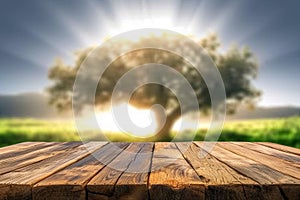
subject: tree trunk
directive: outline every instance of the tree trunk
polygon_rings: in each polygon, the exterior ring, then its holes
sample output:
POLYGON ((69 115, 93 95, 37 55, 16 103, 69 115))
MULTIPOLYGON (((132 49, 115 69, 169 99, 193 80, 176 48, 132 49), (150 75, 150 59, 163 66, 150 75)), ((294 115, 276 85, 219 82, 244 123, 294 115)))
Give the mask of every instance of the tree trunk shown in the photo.
POLYGON ((160 112, 156 113, 156 119, 158 126, 158 127, 162 127, 151 139, 151 141, 172 141, 171 130, 173 126, 176 121, 181 116, 181 112, 180 108, 175 108, 171 113, 167 115, 165 122, 164 124, 164 120, 162 118, 162 116, 160 112))

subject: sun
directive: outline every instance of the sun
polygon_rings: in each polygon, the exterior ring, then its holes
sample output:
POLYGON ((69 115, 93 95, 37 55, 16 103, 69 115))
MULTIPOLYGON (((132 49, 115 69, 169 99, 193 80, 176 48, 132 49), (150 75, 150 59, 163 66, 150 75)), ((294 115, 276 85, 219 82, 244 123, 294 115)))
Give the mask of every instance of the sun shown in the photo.
MULTIPOLYGON (((142 129, 137 130, 129 125, 125 127, 121 127, 115 119, 113 113, 111 109, 104 111, 99 111, 95 113, 85 113, 83 117, 81 118, 80 123, 80 127, 82 131, 99 130, 99 129, 104 132, 113 133, 125 133, 132 136, 137 137, 149 137, 154 136, 156 132, 158 127, 156 120, 152 120, 154 115, 153 111, 146 109, 139 109, 132 106, 126 103, 122 103, 114 106, 114 110, 122 117, 125 113, 128 108, 129 115, 130 119, 134 124, 142 129), (97 124, 92 123, 94 115, 96 118, 97 124), (126 131, 123 130, 126 129, 126 131)), ((174 124, 172 130, 176 132, 182 130, 188 130, 195 127, 195 124, 197 124, 199 128, 208 128, 210 124, 209 122, 203 122, 199 123, 183 116, 178 120, 174 124)))
POLYGON ((138 131, 133 127, 132 126, 120 127, 118 123, 114 118, 114 116, 112 110, 109 110, 105 112, 100 112, 96 113, 96 116, 98 124, 101 130, 115 132, 125 132, 130 135, 138 137, 142 137, 154 135, 157 128, 157 124, 155 120, 151 120, 151 116, 154 113, 150 110, 144 109, 138 109, 128 104, 124 103, 118 105, 114 106, 114 109, 121 117, 128 111, 130 119, 134 124, 143 129, 138 131))

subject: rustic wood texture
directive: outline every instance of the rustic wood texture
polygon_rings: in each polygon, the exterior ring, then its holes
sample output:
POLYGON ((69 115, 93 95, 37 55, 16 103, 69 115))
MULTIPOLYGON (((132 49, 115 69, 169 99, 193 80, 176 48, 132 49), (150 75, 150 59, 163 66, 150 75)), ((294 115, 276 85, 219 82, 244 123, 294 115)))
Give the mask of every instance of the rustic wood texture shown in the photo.
POLYGON ((232 142, 218 142, 214 147, 204 158, 199 155, 207 150, 203 147, 203 142, 196 142, 190 143, 186 142, 170 143, 165 142, 147 143, 121 143, 89 142, 85 144, 78 142, 59 143, 55 142, 26 142, 6 147, 0 148, 0 199, 145 199, 228 199, 232 200, 239 199, 269 199, 274 200, 281 199, 296 200, 300 199, 300 150, 282 145, 270 143, 232 142))
MULTIPOLYGON (((233 152, 226 149, 220 147, 221 144, 217 144, 214 148, 210 153, 212 155, 232 168, 241 174, 248 177, 257 182, 261 185, 262 191, 261 195, 264 195, 258 198, 267 199, 296 199, 300 197, 300 189, 299 180, 267 166, 261 163, 255 161, 244 156, 238 155, 233 152), (287 189, 282 185, 286 185, 290 186, 287 189), (289 188, 293 188, 290 192, 289 188)), ((203 145, 200 141, 195 143, 200 147, 203 145)), ((243 154, 248 154, 246 149, 243 154)))
POLYGON ((0 148, 0 152, 2 156, 5 153, 10 152, 14 152, 17 148, 19 153, 20 152, 22 151, 22 150, 27 148, 33 146, 40 144, 42 144, 42 142, 24 142, 20 143, 4 147, 0 148))
POLYGON ((285 146, 280 144, 265 142, 260 142, 257 144, 261 144, 261 145, 269 147, 275 149, 285 152, 292 153, 299 155, 300 155, 300 149, 287 146, 285 146))
POLYGON ((107 144, 90 155, 78 161, 56 173, 48 177, 34 185, 33 190, 33 199, 64 199, 68 198, 77 199, 85 199, 86 194, 85 187, 88 181, 94 177, 103 167, 117 156, 128 144, 124 143, 113 143, 107 144))
POLYGON ((236 171, 209 154, 205 158, 200 158, 199 155, 201 150, 198 146, 194 144, 190 145, 189 143, 176 143, 177 146, 183 155, 195 170, 200 178, 204 181, 207 188, 205 192, 206 199, 254 199, 259 191, 259 184, 251 179, 236 172, 236 171))
POLYGON ((254 144, 245 143, 243 144, 225 143, 223 144, 219 144, 220 146, 233 152, 237 154, 253 160, 268 166, 269 167, 288 175, 292 176, 296 178, 300 179, 300 162, 298 163, 285 160, 275 157, 277 156, 272 156, 272 154, 267 154, 267 155, 259 151, 259 148, 254 144), (254 149, 258 148, 258 151, 253 150, 252 146, 253 144, 254 149))
POLYGON ((204 199, 204 183, 194 170, 184 158, 174 143, 156 143, 155 146, 152 161, 152 170, 155 170, 150 173, 149 182, 150 195, 150 199, 204 199))
POLYGON ((142 143, 131 143, 127 148, 116 157, 113 161, 96 175, 88 184, 87 188, 89 193, 89 197, 92 199, 113 198, 117 199, 119 195, 116 192, 116 186, 119 180, 122 176, 128 169, 133 162, 136 158, 138 154, 146 144, 142 143))
MULTIPOLYGON (((22 199, 31 199, 32 195, 32 186, 36 183, 56 172, 81 159, 90 154, 83 145, 75 147, 71 145, 74 143, 70 143, 70 148, 55 155, 39 162, 34 163, 10 172, 0 175, 0 198, 7 199, 5 198, 22 199)), ((99 147, 99 143, 93 142, 86 144, 89 148, 95 150, 99 147)))
POLYGON ((68 149, 79 146, 82 143, 78 142, 73 142, 75 143, 51 143, 50 147, 48 144, 37 145, 33 147, 31 152, 30 149, 27 149, 28 153, 24 154, 18 155, 13 152, 12 152, 8 154, 12 154, 12 155, 4 160, 0 161, 1 168, 0 169, 0 174, 3 174, 33 163, 35 163, 53 156, 57 154, 61 153, 68 149))

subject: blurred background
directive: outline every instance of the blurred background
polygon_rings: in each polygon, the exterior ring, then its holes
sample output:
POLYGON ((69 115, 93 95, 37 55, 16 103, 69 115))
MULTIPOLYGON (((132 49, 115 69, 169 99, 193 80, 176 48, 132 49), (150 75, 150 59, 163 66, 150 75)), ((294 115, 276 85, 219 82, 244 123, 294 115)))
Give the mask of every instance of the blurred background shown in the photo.
MULTIPOLYGON (((300 81, 298 77, 300 73, 300 26, 299 22, 300 14, 298 10, 300 2, 294 0, 282 1, 276 0, 272 1, 196 0, 192 1, 174 0, 168 0, 161 2, 142 0, 116 1, 109 1, 91 0, 87 1, 75 0, 71 2, 66 0, 41 1, 37 0, 18 1, 14 0, 1 0, 0 5, 0 43, 0 147, 24 141, 67 141, 80 140, 74 123, 72 110, 56 108, 69 106, 57 104, 56 100, 70 97, 52 95, 51 89, 64 80, 59 75, 54 77, 53 72, 56 68, 65 69, 74 69, 78 64, 80 57, 87 48, 99 45, 109 38, 126 31, 142 28, 160 28, 172 30, 192 37, 214 55, 216 64, 222 66, 222 59, 229 60, 234 48, 241 52, 248 48, 256 67, 255 76, 249 78, 249 87, 258 89, 260 95, 244 95, 256 101, 247 102, 248 99, 233 97, 238 103, 234 105, 233 113, 228 113, 219 141, 266 141, 279 143, 300 148, 300 96, 299 89, 300 81), (211 35, 216 35, 217 45, 211 49, 209 43, 211 35)), ((129 135, 120 135, 120 131, 114 123, 109 110, 102 110, 98 115, 98 120, 104 123, 110 139, 114 141, 134 141, 129 135)), ((190 130, 188 125, 186 134, 196 131, 195 140, 203 140, 209 123, 209 117, 204 114, 198 130, 190 130)), ((138 125, 147 120, 146 114, 148 110, 132 107, 131 112, 134 119, 138 125)), ((195 123, 192 115, 184 119, 190 123, 195 123)), ((247 56, 242 59, 244 64, 249 64, 247 54, 237 54, 247 56)), ((176 132, 177 122, 174 122, 172 131, 176 132)), ((120 105, 120 113, 124 108, 120 105)), ((224 88, 229 87, 229 81, 224 88)), ((243 65, 235 64, 238 68, 243 65)))

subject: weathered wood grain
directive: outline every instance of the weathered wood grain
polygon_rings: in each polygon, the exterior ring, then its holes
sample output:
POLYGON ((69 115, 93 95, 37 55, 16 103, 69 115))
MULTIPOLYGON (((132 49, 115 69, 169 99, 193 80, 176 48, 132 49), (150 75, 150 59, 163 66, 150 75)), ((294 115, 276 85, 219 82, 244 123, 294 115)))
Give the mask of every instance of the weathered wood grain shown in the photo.
POLYGON ((287 200, 300 199, 300 183, 299 162, 300 156, 297 149, 270 143, 231 142, 219 142, 212 151, 208 152, 207 157, 199 156, 204 150, 202 142, 186 143, 167 143, 163 142, 151 143, 117 143, 91 142, 84 145, 75 142, 59 143, 33 142, 35 143, 23 143, 6 147, 0 149, 0 199, 145 199, 239 199, 264 199, 275 200, 280 199, 287 200))
POLYGON ((79 146, 65 151, 52 157, 46 159, 41 161, 18 169, 5 174, 0 175, 0 199, 31 199, 32 194, 31 193, 32 186, 39 181, 66 167, 75 162, 89 155, 91 151, 95 151, 105 144, 101 142, 91 142, 84 145, 79 146), (90 150, 90 151, 86 151, 86 145, 90 150))
POLYGON ((242 142, 244 143, 238 143, 241 145, 252 150, 260 152, 275 157, 292 162, 296 163, 300 163, 300 156, 294 155, 296 154, 289 153, 272 148, 264 146, 259 144, 247 142, 242 142))
POLYGON ((40 149, 52 146, 53 145, 57 143, 53 142, 48 142, 50 143, 42 142, 37 142, 39 143, 30 144, 23 147, 21 146, 20 148, 18 145, 16 146, 13 145, 12 150, 7 151, 5 152, 1 152, 0 157, 1 162, 5 161, 4 159, 15 157, 27 154, 37 150, 40 149))
POLYGON ((294 177, 300 180, 300 162, 296 163, 288 161, 269 155, 264 154, 253 150, 249 148, 247 148, 248 144, 242 143, 220 143, 219 146, 235 153, 251 159, 283 173, 294 177))
MULTIPOLYGON (((115 199, 122 198, 123 192, 120 186, 116 192, 116 186, 119 180, 126 170, 128 170, 130 166, 134 161, 142 150, 143 146, 149 146, 145 143, 132 143, 123 151, 107 166, 98 173, 87 185, 88 195, 89 199, 107 199, 105 198, 115 199)), ((139 185, 135 185, 138 189, 139 185)))
POLYGON ((260 142, 256 143, 259 144, 272 148, 282 151, 289 153, 291 153, 295 154, 299 156, 300 154, 300 149, 292 147, 286 146, 279 144, 267 142, 260 142))
POLYGON ((122 174, 115 185, 113 196, 113 198, 118 199, 133 199, 131 200, 140 199, 148 199, 148 177, 150 170, 151 166, 152 154, 154 143, 145 143, 139 153, 135 156, 134 160, 130 163, 128 167, 122 174))
MULTIPOLYGON (((300 189, 299 180, 288 175, 284 174, 265 165, 245 157, 240 155, 238 155, 232 152, 222 148, 217 144, 211 152, 208 152, 212 155, 240 173, 254 180, 260 184, 262 189, 261 194, 264 195, 263 199, 283 199, 286 197, 289 199, 295 199, 295 197, 300 195, 300 189), (294 188, 290 191, 285 188, 294 188), (288 184, 288 187, 283 186, 288 184)), ((202 146, 202 142, 194 142, 200 147, 202 146)))
POLYGON ((14 156, 4 159, 0 161, 0 174, 3 174, 17 169, 40 161, 56 155, 57 154, 65 152, 65 150, 69 149, 74 148, 82 144, 81 142, 73 142, 71 143, 53 143, 49 146, 44 146, 44 148, 40 148, 41 146, 40 147, 39 145, 39 149, 32 148, 32 151, 29 152, 25 154, 14 156))
POLYGON ((243 142, 241 143, 219 143, 218 145, 225 149, 229 150, 237 154, 255 161, 275 170, 283 174, 287 177, 292 177, 296 178, 294 184, 289 184, 285 181, 283 182, 277 181, 278 187, 281 193, 282 199, 300 199, 300 170, 299 163, 296 163, 284 160, 271 155, 267 155, 253 150, 249 148, 251 144, 255 145, 255 149, 260 149, 254 143, 247 143, 243 142))
POLYGON ((222 200, 231 199, 231 200, 238 199, 259 199, 259 190, 260 192, 259 184, 246 176, 242 175, 218 160, 214 157, 209 154, 204 157, 200 157, 201 149, 193 143, 175 143, 185 158, 191 165, 195 170, 202 181, 204 181, 206 186, 205 195, 205 199, 218 199, 222 200))
POLYGON ((3 154, 9 152, 16 151, 16 150, 20 151, 24 149, 25 147, 25 149, 31 146, 32 146, 42 143, 46 143, 44 142, 21 142, 23 143, 14 144, 9 146, 1 147, 0 149, 0 153, 3 154))
POLYGON ((115 157, 119 155, 122 150, 130 144, 127 143, 109 143, 94 152, 93 154, 86 157, 56 173, 37 183, 33 188, 33 199, 51 199, 56 200, 75 199, 73 200, 82 199, 86 199, 86 192, 85 187, 88 181, 96 175, 106 164, 111 162, 115 157))
POLYGON ((155 143, 154 151, 152 161, 151 171, 149 179, 149 189, 150 199, 197 199, 197 200, 205 198, 205 190, 204 181, 201 180, 195 171, 186 161, 174 143, 155 143))

